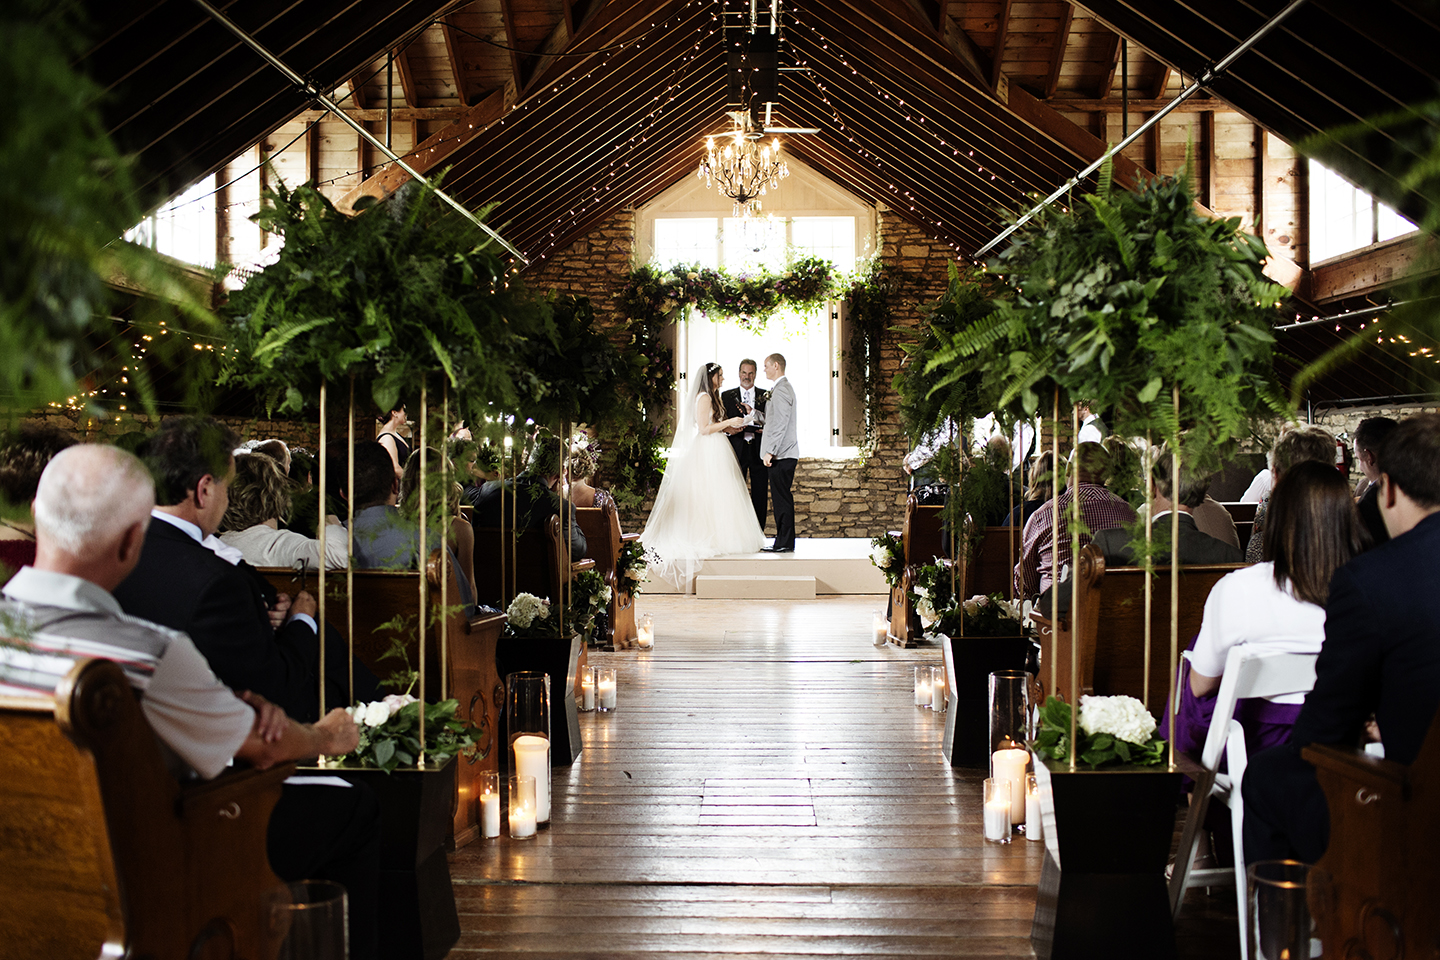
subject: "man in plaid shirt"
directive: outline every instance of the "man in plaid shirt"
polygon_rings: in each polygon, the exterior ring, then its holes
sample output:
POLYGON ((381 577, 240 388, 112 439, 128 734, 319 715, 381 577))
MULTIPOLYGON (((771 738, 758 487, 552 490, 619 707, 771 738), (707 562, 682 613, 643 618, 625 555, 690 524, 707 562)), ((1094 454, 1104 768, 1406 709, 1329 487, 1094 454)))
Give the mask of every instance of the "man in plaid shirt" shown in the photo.
MULTIPOLYGON (((1084 442, 1077 446, 1074 457, 1078 459, 1078 483, 1081 519, 1091 533, 1123 526, 1135 520, 1136 514, 1126 501, 1109 492, 1101 482, 1108 470, 1110 461, 1108 452, 1100 443, 1084 442)), ((1014 571, 1015 594, 1022 598, 1035 598, 1051 586, 1052 557, 1055 547, 1052 531, 1053 505, 1047 500, 1026 522, 1022 535, 1022 550, 1014 571)), ((1065 490, 1059 497, 1060 529, 1058 564, 1061 568, 1071 562, 1072 541, 1069 525, 1073 488, 1065 490)), ((1080 539, 1081 546, 1090 542, 1092 538, 1082 532, 1080 539)))

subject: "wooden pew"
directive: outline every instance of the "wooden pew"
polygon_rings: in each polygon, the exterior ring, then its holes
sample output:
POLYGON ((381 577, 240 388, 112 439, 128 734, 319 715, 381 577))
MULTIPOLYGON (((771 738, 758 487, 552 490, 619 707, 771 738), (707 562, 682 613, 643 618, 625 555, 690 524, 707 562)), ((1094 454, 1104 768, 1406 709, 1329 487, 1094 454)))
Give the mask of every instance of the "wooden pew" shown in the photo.
POLYGON ((53 958, 119 956, 180 960, 194 956, 273 957, 278 945, 266 942, 262 924, 262 895, 280 883, 267 862, 266 836, 270 814, 294 765, 285 763, 268 771, 232 770, 210 781, 181 784, 169 773, 156 740, 121 669, 110 661, 87 660, 77 663, 52 698, 0 698, 0 864, 0 954, 53 958))
POLYGON ((622 590, 618 570, 619 553, 624 543, 639 540, 639 533, 622 534, 615 502, 607 497, 604 507, 577 507, 577 520, 587 540, 587 557, 595 561, 595 568, 603 577, 612 594, 604 637, 595 638, 602 648, 611 649, 629 647, 637 636, 634 597, 627 591, 622 590))
POLYGON ((985 527, 982 539, 967 562, 965 597, 998 593, 1008 598, 1011 594, 1014 566, 1019 557, 1021 527, 985 527))
POLYGON ((941 505, 922 505, 912 492, 907 499, 902 531, 890 533, 902 538, 903 564, 900 580, 892 589, 889 640, 903 647, 919 640, 923 633, 923 625, 909 598, 909 592, 920 567, 931 564, 946 555, 941 534, 941 505))
POLYGON ((1244 550, 1252 535, 1258 503, 1244 502, 1221 502, 1235 522, 1240 549, 1244 550))
MULTIPOLYGON (((1102 551, 1092 543, 1083 546, 1078 564, 1080 591, 1080 693, 1127 695, 1144 700, 1144 570, 1139 567, 1106 568, 1102 551)), ((1170 685, 1169 651, 1170 625, 1170 567, 1156 567, 1152 596, 1152 645, 1148 709, 1158 716, 1165 705, 1170 685)), ((1182 565, 1179 580, 1179 646, 1182 651, 1199 630, 1206 598, 1217 580, 1245 564, 1182 565)), ((1052 631, 1048 617, 1031 615, 1040 626, 1041 664, 1039 678, 1048 693, 1069 697, 1071 668, 1070 618, 1062 613, 1057 637, 1052 631), (1052 689, 1052 662, 1059 681, 1059 690, 1052 689)))
POLYGON ((1334 886, 1327 903, 1311 907, 1327 957, 1435 957, 1440 950, 1440 916, 1436 910, 1436 891, 1440 886, 1440 743, 1440 714, 1438 710, 1416 760, 1407 767, 1354 750, 1314 744, 1303 748, 1302 757, 1314 764, 1327 800, 1330 818, 1330 843, 1317 865, 1328 873, 1334 886))
MULTIPOLYGON (((498 714, 504 707, 504 687, 496 667, 495 651, 505 623, 504 614, 488 613, 471 617, 459 610, 450 611, 443 652, 438 614, 441 600, 437 549, 428 566, 432 612, 427 617, 426 664, 426 701, 439 701, 443 691, 460 702, 460 715, 485 732, 475 752, 457 759, 457 798, 452 837, 455 848, 465 845, 479 836, 478 780, 481 773, 498 771, 498 714)), ((356 657, 382 680, 403 665, 398 660, 380 658, 390 647, 393 633, 377 629, 398 615, 417 616, 419 608, 419 573, 415 571, 354 570, 354 630, 349 621, 345 592, 346 571, 327 572, 326 620, 352 641, 356 657)), ((315 590, 314 573, 307 583, 296 582, 294 571, 284 568, 261 568, 260 572, 278 589, 293 594, 303 586, 315 590)), ((419 669, 418 647, 412 620, 407 647, 413 668, 419 669)), ((450 566, 448 596, 451 607, 457 606, 456 571, 450 566)))

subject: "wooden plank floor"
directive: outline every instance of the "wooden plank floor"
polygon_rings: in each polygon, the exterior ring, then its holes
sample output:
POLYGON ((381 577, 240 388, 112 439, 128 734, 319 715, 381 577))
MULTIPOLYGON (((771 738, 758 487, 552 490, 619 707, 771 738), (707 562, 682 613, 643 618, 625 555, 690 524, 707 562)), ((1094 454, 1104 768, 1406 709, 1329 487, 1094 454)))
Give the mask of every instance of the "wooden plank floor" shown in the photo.
MULTIPOLYGON (((951 769, 940 752, 942 718, 911 704, 911 665, 940 662, 937 648, 873 648, 869 622, 882 597, 837 597, 806 601, 727 601, 645 596, 640 606, 657 620, 655 651, 591 655, 593 662, 618 668, 618 708, 613 714, 581 714, 584 753, 573 767, 555 769, 553 823, 535 839, 479 841, 453 855, 451 865, 463 935, 450 956, 562 957, 1033 957, 1029 934, 1043 845, 1018 839, 1006 847, 981 840, 980 771, 951 769)), ((1226 955, 1224 920, 1204 920, 1193 956, 1226 955)))

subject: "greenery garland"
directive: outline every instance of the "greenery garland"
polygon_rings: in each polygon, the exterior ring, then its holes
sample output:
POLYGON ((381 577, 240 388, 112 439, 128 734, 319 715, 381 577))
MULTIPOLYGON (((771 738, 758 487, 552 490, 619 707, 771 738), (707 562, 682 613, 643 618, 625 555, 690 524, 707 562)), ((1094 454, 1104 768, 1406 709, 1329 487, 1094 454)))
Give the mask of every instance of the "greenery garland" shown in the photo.
POLYGON ((760 271, 734 274, 724 269, 678 264, 662 270, 648 264, 633 270, 619 294, 622 309, 630 317, 671 317, 679 308, 688 306, 712 316, 728 318, 748 330, 760 332, 780 310, 813 311, 836 296, 841 284, 839 275, 830 261, 817 257, 803 257, 793 260, 782 272, 760 271))

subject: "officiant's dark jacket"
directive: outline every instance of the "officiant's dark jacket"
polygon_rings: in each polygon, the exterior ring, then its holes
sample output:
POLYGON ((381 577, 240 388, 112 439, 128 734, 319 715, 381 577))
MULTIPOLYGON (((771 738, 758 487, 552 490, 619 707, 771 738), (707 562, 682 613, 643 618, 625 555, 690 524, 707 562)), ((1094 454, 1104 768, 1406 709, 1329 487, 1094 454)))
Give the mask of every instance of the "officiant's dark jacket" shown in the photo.
MULTIPOLYGON (((727 436, 742 467, 762 463, 759 452, 760 436, 763 431, 763 425, 754 429, 754 439, 748 443, 744 437, 744 431, 727 436)), ((737 387, 721 392, 721 398, 725 418, 746 416, 740 405, 741 390, 737 387)), ((763 414, 766 406, 765 392, 757 386, 755 390, 755 408, 763 414)))
POLYGON ((318 719, 318 643, 314 631, 302 621, 293 621, 272 631, 257 574, 252 574, 226 561, 168 522, 151 520, 139 563, 130 576, 112 592, 126 613, 188 634, 220 680, 235 691, 253 691, 282 707, 295 721, 310 722, 318 719))
POLYGON ((1313 743, 1348 746, 1356 744, 1372 712, 1379 727, 1387 759, 1406 766, 1414 761, 1440 705, 1440 547, 1440 514, 1432 514, 1406 533, 1355 558, 1334 574, 1326 607, 1326 637, 1316 663, 1316 681, 1291 732, 1290 743, 1253 755, 1244 778, 1246 858, 1273 848, 1265 829, 1279 823, 1299 854, 1311 863, 1323 852, 1328 841, 1328 807, 1312 766, 1300 756, 1301 747, 1313 743), (1262 813, 1251 820, 1256 803, 1262 813))

